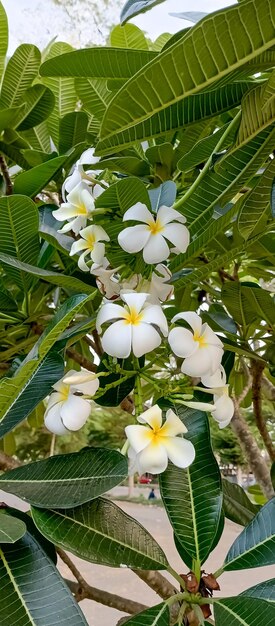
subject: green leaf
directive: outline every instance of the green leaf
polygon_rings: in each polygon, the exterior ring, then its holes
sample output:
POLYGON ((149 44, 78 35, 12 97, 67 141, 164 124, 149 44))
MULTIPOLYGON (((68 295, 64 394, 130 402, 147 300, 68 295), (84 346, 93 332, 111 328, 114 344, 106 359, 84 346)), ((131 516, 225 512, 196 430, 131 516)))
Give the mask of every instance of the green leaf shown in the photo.
MULTIPOLYGON (((20 120, 24 111, 26 107, 24 103, 17 107, 6 108, 0 109, 0 132, 8 128, 14 128, 20 120)), ((0 23, 0 29, 1 27, 1 21, 0 23)))
POLYGON ((85 282, 74 276, 65 275, 65 274, 47 270, 24 263, 21 262, 16 259, 5 254, 0 253, 0 262, 4 263, 4 264, 21 270, 52 284, 60 286, 66 290, 78 293, 85 291, 88 294, 97 294, 94 285, 85 282))
POLYGON ((50 154, 42 151, 29 148, 30 149, 24 149, 23 148, 22 153, 30 166, 34 167, 43 163, 57 156, 57 155, 56 151, 50 154))
POLYGON ((42 205, 39 209, 39 232, 44 239, 50 243, 56 248, 62 252, 66 251, 69 253, 73 242, 73 238, 63 233, 57 232, 60 227, 60 222, 57 222, 53 216, 52 212, 56 209, 56 205, 42 205))
POLYGON ((112 97, 112 93, 107 89, 107 81, 104 79, 91 78, 85 77, 87 78, 75 78, 75 88, 77 93, 83 104, 83 108, 96 118, 101 121, 108 104, 112 97))
POLYGON ((265 626, 273 626, 275 618, 275 606, 265 601, 254 598, 246 598, 243 596, 232 598, 227 598, 215 601, 214 608, 215 622, 216 626, 259 626, 259 622, 265 626))
POLYGON ((238 215, 237 223, 239 232, 245 240, 252 237, 260 231, 264 231, 267 221, 272 218, 270 202, 271 191, 275 174, 275 163, 273 159, 267 167, 263 174, 259 178, 255 186, 245 198, 238 215))
POLYGON ((41 57, 40 53, 37 47, 31 44, 21 44, 15 51, 9 60, 5 70, 1 92, 1 104, 5 107, 12 107, 21 104, 26 91, 32 84, 38 73, 41 57))
POLYGON ((268 601, 275 602, 275 579, 270 579, 254 586, 244 591, 239 595, 249 597, 254 597, 259 599, 263 599, 268 601))
POLYGON ((14 543, 24 535, 26 531, 26 527, 23 521, 17 519, 6 513, 5 508, 0 511, 0 544, 5 543, 3 544, 10 543, 14 543))
POLYGON ((50 136, 47 125, 47 121, 45 121, 33 128, 26 131, 21 131, 20 134, 28 143, 34 150, 41 150, 45 152, 51 152, 50 136))
POLYGON ((253 0, 248 1, 216 12, 206 17, 191 29, 186 35, 167 50, 161 53, 137 73, 114 97, 107 111, 101 127, 101 137, 106 138, 141 122, 149 116, 203 89, 209 89, 221 79, 226 79, 231 72, 240 68, 266 50, 275 45, 274 24, 274 7, 273 0, 258 0, 256 5, 253 0), (125 111, 125 97, 129 103, 125 111), (222 43, 220 37, 219 32, 223 32, 222 43), (161 90, 156 86, 161 85, 161 90))
POLYGON ((17 194, 24 194, 33 197, 37 195, 54 177, 62 168, 68 159, 68 155, 64 155, 49 160, 25 172, 21 173, 16 177, 14 185, 14 192, 17 194))
POLYGON ((271 476, 272 484, 275 490, 275 460, 272 464, 271 469, 271 476))
POLYGON ((27 130, 42 123, 50 114, 54 106, 54 97, 51 91, 43 85, 36 84, 25 91, 24 97, 25 109, 21 117, 20 123, 15 125, 18 131, 27 130))
POLYGON ((271 103, 274 104, 275 94, 275 70, 273 70, 266 84, 265 84, 262 101, 264 108, 268 107, 271 103))
POLYGON ((152 211, 156 213, 160 206, 165 206, 170 207, 174 204, 176 197, 177 190, 175 182, 168 180, 170 181, 166 181, 158 187, 150 190, 148 192, 150 198, 151 208, 152 211))
POLYGON ((90 169, 96 169, 99 167, 103 169, 108 169, 111 171, 124 173, 133 176, 142 177, 150 175, 150 167, 148 162, 136 156, 113 157, 100 160, 99 164, 95 164, 94 166, 90 166, 90 169))
MULTIPOLYGON (((135 376, 131 376, 125 380, 123 374, 115 373, 110 373, 109 375, 100 379, 100 391, 107 387, 106 393, 96 398, 96 403, 102 406, 109 406, 111 407, 118 406, 127 395, 133 390, 135 383, 135 376), (116 386, 111 386, 116 382, 116 386), (109 389, 109 384, 111 388, 109 389)), ((109 372, 108 365, 104 363, 109 360, 112 364, 112 357, 108 357, 106 353, 102 355, 100 363, 97 370, 99 372, 109 372)), ((133 369, 132 359, 131 357, 123 360, 119 358, 117 361, 119 366, 125 371, 133 369)))
POLYGON ((57 312, 27 356, 16 371, 15 375, 11 378, 7 378, 1 379, 0 386, 0 437, 13 429, 15 425, 28 416, 38 403, 44 397, 49 393, 49 387, 57 380, 56 375, 60 373, 60 357, 57 355, 49 355, 51 349, 57 341, 62 333, 68 326, 75 316, 90 299, 91 297, 83 294, 79 294, 68 299, 60 308, 57 312), (51 360, 52 356, 54 361, 51 360), (33 379, 37 376, 36 380, 33 379))
POLYGON ((198 563, 203 563, 211 551, 220 521, 222 502, 221 479, 219 469, 211 447, 208 419, 205 413, 181 407, 173 407, 185 424, 188 430, 186 437, 193 443, 196 453, 195 461, 185 470, 169 464, 168 468, 160 477, 160 485, 161 493, 166 510, 181 549, 180 553, 187 566, 193 569, 193 559, 198 563))
POLYGON ((226 556, 223 568, 224 571, 228 571, 244 569, 274 564, 275 560, 275 497, 265 504, 250 523, 237 538, 229 550, 226 556))
POLYGON ((143 203, 149 208, 151 207, 149 196, 146 188, 143 182, 137 178, 133 177, 128 177, 127 179, 123 179, 112 185, 98 197, 95 203, 97 208, 107 208, 112 209, 113 212, 118 212, 122 216, 126 211, 129 208, 137 202, 143 203))
MULTIPOLYGON (((28 262, 36 264, 39 252, 38 223, 38 214, 37 207, 31 199, 22 195, 13 195, 0 198, 0 245, 1 253, 17 257, 20 262, 28 262)), ((17 269, 9 267, 7 271, 8 276, 26 293, 29 289, 32 279, 23 272, 17 269)))
POLYGON ((141 524, 131 517, 111 501, 99 498, 94 501, 73 509, 54 510, 32 509, 33 518, 40 531, 51 541, 90 562, 117 567, 126 566, 130 568, 155 570, 166 569, 168 565, 165 555, 160 547, 150 534, 145 530, 141 524))
MULTIPOLYGON (((206 161, 215 149, 216 146, 219 141, 227 128, 228 124, 226 124, 218 130, 207 137, 205 137, 199 141, 179 160, 177 164, 177 168, 181 171, 187 172, 206 161)), ((232 134, 227 136, 226 142, 223 146, 223 148, 227 147, 231 143, 235 136, 236 131, 237 130, 233 129, 232 134)))
POLYGON ((87 502, 97 497, 123 481, 128 476, 128 467, 126 458, 115 450, 96 448, 85 448, 79 452, 53 456, 48 459, 34 462, 29 464, 6 472, 0 476, 1 490, 14 494, 35 506, 49 508, 57 507, 66 508, 74 507, 87 502))
POLYGON ((24 523, 29 534, 33 536, 38 542, 46 554, 50 557, 51 561, 56 565, 57 561, 57 557, 56 553, 55 546, 50 542, 40 533, 38 529, 34 523, 30 513, 30 511, 24 512, 18 509, 11 507, 7 507, 6 511, 10 515, 24 523))
POLYGON ((242 488, 238 485, 225 479, 222 481, 223 493, 223 505, 225 516, 232 521, 243 526, 245 526, 251 522, 259 510, 259 507, 252 503, 242 488))
POLYGON ((137 141, 142 141, 156 137, 162 136, 166 133, 181 130, 189 124, 191 124, 212 118, 240 104, 243 96, 252 85, 247 82, 238 82, 224 85, 215 90, 203 92, 199 94, 192 95, 180 102, 175 104, 152 115, 147 119, 140 123, 99 142, 96 149, 98 155, 108 154, 126 147, 137 141))
MULTIPOLYGON (((113 79, 122 79, 127 80, 131 77, 146 64, 157 56, 157 53, 143 50, 119 49, 104 47, 94 47, 61 54, 44 62, 39 69, 42 76, 83 77, 113 79)), ((46 84, 51 88, 51 82, 46 84)))
POLYGON ((85 112, 81 111, 67 113, 60 121, 59 132, 60 141, 59 142, 59 152, 63 153, 69 150, 81 142, 85 142, 87 137, 88 116, 85 112))
POLYGON ((222 299, 225 306, 236 322, 245 328, 250 324, 257 320, 265 320, 271 327, 274 325, 275 315, 275 305, 271 296, 268 292, 261 288, 256 284, 250 283, 249 286, 240 282, 228 282, 223 286, 222 293, 222 299))
POLYGON ((6 13, 4 8, 2 2, 0 2, 0 76, 2 76, 5 65, 5 61, 8 48, 8 22, 6 13))
POLYGON ((11 615, 14 624, 29 626, 58 626, 61 616, 65 624, 76 626, 89 626, 75 600, 70 592, 68 587, 51 560, 43 550, 35 538, 28 533, 14 545, 3 545, 0 551, 0 577, 2 582, 0 594, 0 616, 1 626, 11 626, 11 615))
POLYGON ((127 0, 121 12, 120 18, 121 24, 126 22, 133 17, 141 13, 143 13, 149 10, 158 4, 162 3, 165 0, 127 0))
POLYGON ((118 25, 113 28, 110 34, 110 45, 114 47, 121 48, 130 48, 148 50, 148 43, 144 34, 143 31, 133 24, 127 24, 123 26, 118 25))
POLYGON ((169 626, 170 617, 169 614, 169 609, 165 603, 161 603, 144 611, 133 616, 126 620, 125 624, 129 626, 169 626))
POLYGON ((237 148, 245 143, 262 130, 267 127, 275 121, 275 100, 271 101, 264 107, 262 107, 262 99, 264 94, 265 84, 260 84, 246 94, 244 96, 242 102, 242 117, 235 148, 237 148))

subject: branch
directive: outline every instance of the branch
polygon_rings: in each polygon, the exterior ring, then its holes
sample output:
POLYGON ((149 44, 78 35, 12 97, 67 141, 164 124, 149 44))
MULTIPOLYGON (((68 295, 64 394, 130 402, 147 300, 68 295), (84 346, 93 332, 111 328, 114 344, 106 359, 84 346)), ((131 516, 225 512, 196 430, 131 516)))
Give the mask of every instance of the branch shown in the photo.
MULTIPOLYGON (((275 402, 275 387, 269 379, 264 375, 262 377, 262 390, 267 399, 271 401, 271 402, 275 402)), ((1 364, 0 366, 1 368, 1 364)))
POLYGON ((69 347, 66 351, 67 356, 71 358, 77 363, 89 371, 94 372, 96 372, 97 368, 90 360, 83 356, 74 349, 69 347))
POLYGON ((94 601, 129 614, 134 614, 142 611, 149 607, 144 605, 108 592, 103 590, 98 589, 89 585, 70 558, 61 548, 56 548, 57 553, 70 570, 77 581, 77 583, 65 580, 74 595, 78 603, 79 602, 84 599, 90 599, 94 601))
POLYGON ((10 177, 8 168, 5 159, 3 155, 0 155, 0 169, 2 173, 5 182, 6 190, 6 194, 7 196, 12 194, 13 192, 13 186, 10 177))
POLYGON ((163 599, 167 599, 175 594, 176 592, 174 585, 167 580, 164 576, 157 571, 137 570, 131 570, 152 589, 163 599))
POLYGON ((4 452, 0 450, 0 470, 4 470, 5 471, 9 470, 14 469, 22 465, 19 461, 8 455, 4 452))
POLYGON ((263 372, 265 365, 261 363, 256 361, 252 361, 251 367, 252 375, 252 399, 255 419, 256 425, 262 438, 263 442, 268 453, 271 461, 275 461, 275 448, 267 428, 266 422, 262 410, 262 399, 261 394, 262 380, 263 372))

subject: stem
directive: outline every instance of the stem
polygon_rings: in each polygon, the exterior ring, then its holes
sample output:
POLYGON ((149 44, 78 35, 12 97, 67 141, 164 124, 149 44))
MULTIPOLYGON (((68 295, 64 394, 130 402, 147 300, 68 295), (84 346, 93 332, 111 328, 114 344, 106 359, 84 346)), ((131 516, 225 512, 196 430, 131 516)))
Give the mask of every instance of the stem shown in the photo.
POLYGON ((6 196, 11 195, 13 192, 13 188, 11 180, 9 175, 9 171, 4 157, 3 155, 0 155, 0 169, 2 173, 6 188, 6 196))
POLYGON ((176 210, 183 206, 193 193, 200 184, 202 180, 208 171, 212 164, 212 157, 214 152, 217 153, 221 148, 227 136, 232 132, 232 128, 238 123, 241 116, 241 111, 239 111, 227 128, 215 147, 214 151, 211 154, 200 173, 194 182, 188 190, 172 207, 176 210))
POLYGON ((56 439, 56 435, 54 433, 51 438, 51 442, 50 446, 49 457, 52 457, 54 455, 54 451, 56 439))
POLYGON ((134 357, 133 361, 134 361, 133 365, 137 372, 135 386, 134 392, 135 406, 135 413, 136 415, 140 415, 143 411, 143 406, 142 391, 141 384, 140 371, 139 362, 137 357, 134 357))
MULTIPOLYGON (((212 575, 217 579, 221 574, 222 576, 223 570, 223 566, 222 566, 212 575)), ((208 598, 207 601, 208 603, 208 598)))
POLYGON ((170 566, 168 566, 167 570, 177 581, 180 585, 180 587, 185 588, 185 583, 181 576, 170 566))

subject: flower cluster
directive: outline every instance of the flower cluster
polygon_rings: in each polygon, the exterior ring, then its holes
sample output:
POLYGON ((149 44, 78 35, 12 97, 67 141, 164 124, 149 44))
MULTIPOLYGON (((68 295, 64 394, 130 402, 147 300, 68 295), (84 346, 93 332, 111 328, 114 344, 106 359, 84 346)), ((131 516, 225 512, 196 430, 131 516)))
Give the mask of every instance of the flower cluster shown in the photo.
MULTIPOLYGON (((114 358, 124 359, 132 355, 139 358, 156 350, 165 339, 175 359, 180 358, 181 373, 202 382, 196 389, 212 395, 214 403, 197 402, 183 397, 183 403, 190 407, 210 412, 221 428, 227 426, 233 416, 234 406, 229 394, 225 371, 222 365, 223 342, 195 311, 180 312, 172 318, 170 330, 166 316, 166 301, 173 298, 169 260, 171 254, 184 254, 189 244, 189 232, 185 224, 185 217, 172 207, 160 206, 156 213, 150 212, 147 206, 139 202, 124 212, 123 221, 131 224, 120 230, 116 243, 129 255, 142 254, 143 260, 147 265, 146 277, 141 274, 125 272, 122 267, 113 268, 106 257, 106 245, 112 242, 102 226, 92 220, 100 210, 95 208, 95 200, 104 189, 94 179, 95 172, 85 172, 82 165, 96 162, 92 151, 86 151, 63 186, 64 202, 53 214, 56 219, 67 222, 60 228, 61 232, 73 231, 74 235, 70 253, 73 256, 79 253, 78 266, 83 271, 92 273, 103 299, 96 321, 96 329, 101 338, 103 351, 114 358)), ((164 471, 169 460, 179 467, 186 467, 194 460, 194 448, 190 441, 183 438, 186 428, 174 412, 168 410, 164 424, 161 409, 155 405, 137 417, 139 424, 126 427, 126 433, 129 444, 129 456, 132 466, 141 473, 146 471, 156 473, 164 471)), ((98 379, 92 374, 70 372, 54 386, 55 391, 50 397, 45 417, 46 427, 57 434, 78 430, 85 422, 90 412, 90 404, 88 398, 93 396, 99 386, 98 379)))

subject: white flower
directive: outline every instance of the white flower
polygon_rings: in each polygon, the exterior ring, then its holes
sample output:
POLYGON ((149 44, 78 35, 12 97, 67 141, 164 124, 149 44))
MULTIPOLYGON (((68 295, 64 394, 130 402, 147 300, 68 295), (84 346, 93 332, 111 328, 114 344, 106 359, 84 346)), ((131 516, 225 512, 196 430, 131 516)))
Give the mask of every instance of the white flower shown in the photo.
POLYGON ((211 388, 206 391, 214 394, 215 410, 211 411, 213 418, 218 422, 220 430, 225 427, 230 423, 234 413, 234 405, 233 401, 229 396, 229 386, 226 382, 226 372, 221 364, 218 370, 212 375, 206 375, 201 377, 201 381, 204 386, 211 388))
MULTIPOLYGON (((150 300, 158 302, 159 301, 164 302, 171 298, 173 294, 174 289, 173 285, 169 284, 168 282, 171 278, 172 274, 166 266, 162 264, 158 264, 152 274, 151 280, 148 287, 148 291, 151 296, 150 300)), ((147 289, 143 290, 147 292, 147 289)))
POLYGON ((177 467, 184 468, 188 467, 193 461, 195 457, 195 450, 193 444, 189 441, 184 439, 182 435, 188 431, 185 426, 173 411, 169 409, 166 414, 166 420, 162 426, 162 412, 158 405, 155 405, 140 415, 138 419, 142 424, 146 424, 149 426, 141 425, 130 425, 125 428, 126 435, 130 444, 130 448, 128 453, 131 460, 135 462, 137 469, 140 474, 147 472, 154 474, 162 473, 166 468, 168 464, 168 460, 172 461, 177 467))
POLYGON ((95 263, 91 266, 91 274, 96 275, 96 283, 99 290, 108 300, 117 299, 119 296, 121 288, 118 277, 116 275, 119 268, 114 268, 108 269, 109 265, 108 258, 104 257, 100 265, 95 263))
POLYGON ((94 199, 90 190, 86 184, 81 182, 67 195, 67 202, 61 204, 60 208, 54 211, 53 210, 53 215, 57 221, 70 220, 58 232, 67 232, 71 230, 76 234, 78 234, 80 230, 86 226, 87 219, 92 217, 92 212, 95 210, 94 199))
POLYGON ((89 268, 85 261, 85 257, 89 254, 94 263, 101 264, 105 254, 105 245, 102 241, 110 241, 109 237, 103 228, 97 225, 92 225, 82 229, 79 233, 82 239, 75 241, 71 246, 70 257, 78 252, 83 251, 78 260, 78 266, 83 271, 89 271, 89 268))
POLYGON ((176 247, 178 252, 185 252, 189 244, 190 237, 188 229, 183 225, 187 219, 171 207, 161 206, 158 211, 156 217, 152 214, 144 204, 138 202, 126 211, 123 217, 123 221, 132 220, 142 222, 142 224, 126 228, 118 235, 118 241, 123 250, 129 253, 136 253, 143 250, 143 258, 146 263, 153 264, 161 262, 165 260, 169 257, 170 251, 166 239, 176 247))
POLYGON ((275 278, 274 278, 267 282, 262 279, 259 279, 259 284, 261 287, 262 288, 272 293, 275 293, 275 278))
POLYGON ((105 352, 110 355, 119 358, 127 358, 132 350, 135 356, 139 357, 157 348, 161 342, 161 338, 158 330, 162 332, 165 337, 168 333, 168 327, 166 318, 160 306, 145 303, 149 294, 133 293, 125 293, 121 297, 125 304, 124 306, 113 303, 107 303, 103 305, 98 314, 96 324, 98 332, 102 332, 101 326, 106 322, 112 322, 103 335, 102 340, 102 345, 105 352))
POLYGON ((45 425, 50 432, 59 435, 67 434, 71 431, 77 431, 84 425, 90 413, 91 408, 88 400, 78 395, 74 395, 75 392, 86 394, 93 397, 99 386, 99 382, 97 377, 89 372, 77 372, 71 369, 63 378, 53 385, 54 390, 49 399, 44 418, 45 425), (73 379, 74 385, 70 384, 73 379))
POLYGON ((193 330, 193 334, 191 331, 181 327, 173 328, 169 334, 168 340, 172 350, 176 355, 185 359, 182 364, 181 371, 186 374, 194 377, 212 374, 219 368, 223 353, 223 344, 207 323, 203 324, 201 318, 194 312, 184 312, 176 315, 172 320, 172 323, 179 319, 186 320, 193 330))
MULTIPOLYGON (((91 148, 84 151, 80 158, 76 163, 73 170, 72 174, 68 177, 65 180, 62 187, 62 196, 65 200, 65 192, 70 193, 83 179, 85 180, 87 174, 89 177, 89 172, 93 175, 99 174, 103 170, 93 170, 90 172, 89 171, 86 173, 82 165, 96 164, 100 159, 99 157, 94 157, 94 148, 91 148)), ((101 194, 103 190, 99 185, 95 185, 95 187, 98 187, 101 194)), ((95 198, 98 195, 93 194, 95 198)))

